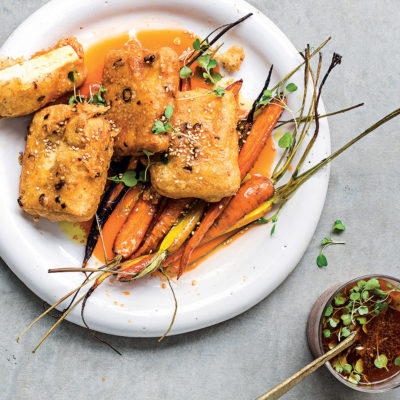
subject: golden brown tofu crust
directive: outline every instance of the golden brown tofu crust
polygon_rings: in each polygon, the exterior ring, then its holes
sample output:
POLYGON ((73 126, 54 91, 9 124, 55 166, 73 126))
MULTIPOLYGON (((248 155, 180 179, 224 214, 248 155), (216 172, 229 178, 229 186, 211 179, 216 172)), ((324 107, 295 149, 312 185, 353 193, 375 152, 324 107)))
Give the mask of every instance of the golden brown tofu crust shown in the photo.
POLYGON ((177 93, 176 107, 171 122, 174 127, 180 133, 173 134, 168 152, 169 164, 158 162, 150 167, 152 185, 158 193, 167 197, 178 198, 197 197, 213 203, 224 197, 234 195, 240 186, 240 173, 238 163, 238 136, 236 131, 237 117, 237 106, 234 96, 230 91, 221 97, 217 97, 213 94, 206 94, 210 91, 201 89, 177 93))
MULTIPOLYGON (((16 117, 30 114, 42 108, 55 100, 64 94, 73 90, 73 83, 68 78, 68 73, 72 71, 77 71, 75 86, 78 87, 82 85, 86 78, 87 72, 84 62, 84 52, 81 45, 74 36, 60 40, 55 47, 46 51, 39 52, 32 56, 30 60, 43 55, 61 47, 70 46, 78 57, 75 61, 66 63, 63 67, 50 71, 37 80, 27 81, 23 80, 19 77, 15 77, 6 81, 0 80, 0 119, 16 117)), ((26 61, 22 59, 15 60, 9 59, 2 59, 0 63, 0 71, 18 64, 22 64, 26 61)))
POLYGON ((156 136, 152 131, 155 120, 161 118, 167 105, 174 105, 174 98, 179 88, 179 57, 173 49, 166 47, 161 48, 157 51, 142 49, 134 42, 129 42, 120 49, 111 51, 106 55, 103 77, 103 84, 107 90, 104 97, 111 108, 107 115, 110 120, 114 121, 121 131, 115 141, 115 151, 117 155, 136 155, 144 149, 153 152, 161 152, 166 150, 169 145, 170 136, 167 132, 156 136))
POLYGON ((222 62, 225 69, 229 72, 239 71, 242 63, 244 61, 245 55, 243 48, 240 46, 235 45, 231 47, 225 52, 220 54, 219 53, 216 57, 218 61, 222 62))
POLYGON ((79 104, 77 105, 56 105, 48 107, 36 113, 29 130, 20 179, 20 186, 18 202, 21 208, 29 214, 36 216, 45 217, 53 221, 70 221, 77 222, 90 220, 94 215, 96 211, 107 180, 107 173, 113 152, 113 136, 110 124, 102 115, 107 111, 106 107, 89 104, 79 104))

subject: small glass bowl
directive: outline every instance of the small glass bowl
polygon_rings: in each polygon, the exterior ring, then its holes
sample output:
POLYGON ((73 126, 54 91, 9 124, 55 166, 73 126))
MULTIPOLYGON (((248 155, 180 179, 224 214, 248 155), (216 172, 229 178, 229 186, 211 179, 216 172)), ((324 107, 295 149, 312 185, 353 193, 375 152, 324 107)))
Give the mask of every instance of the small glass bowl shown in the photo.
MULTIPOLYGON (((325 353, 322 342, 322 324, 326 308, 333 300, 335 296, 349 285, 360 280, 367 280, 371 278, 380 278, 389 282, 394 286, 399 285, 400 281, 396 278, 384 275, 365 275, 344 283, 337 284, 324 292, 318 299, 314 305, 310 313, 307 325, 307 338, 309 347, 311 352, 316 359, 325 353)), ((346 380, 338 373, 334 369, 328 361, 325 365, 335 378, 345 385, 355 390, 366 393, 374 393, 385 392, 400 386, 400 372, 383 381, 377 382, 370 385, 355 385, 346 380)))

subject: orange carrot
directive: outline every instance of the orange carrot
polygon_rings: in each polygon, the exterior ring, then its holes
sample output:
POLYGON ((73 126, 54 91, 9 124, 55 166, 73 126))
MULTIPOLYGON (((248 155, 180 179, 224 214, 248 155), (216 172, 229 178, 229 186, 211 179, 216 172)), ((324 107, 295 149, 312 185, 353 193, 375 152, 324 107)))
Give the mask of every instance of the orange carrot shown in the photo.
POLYGON ((203 239, 208 230, 210 229, 214 222, 219 216, 230 202, 231 198, 227 197, 219 201, 220 202, 210 204, 199 226, 187 243, 184 250, 182 257, 180 266, 178 274, 178 278, 182 275, 184 267, 187 265, 194 249, 198 246, 203 239))
MULTIPOLYGON (((153 255, 147 255, 149 256, 145 256, 141 257, 138 261, 137 259, 133 260, 131 264, 128 264, 121 269, 121 273, 118 274, 116 278, 118 281, 122 281, 124 282, 132 280, 132 275, 126 273, 140 273, 151 261, 153 257, 153 255)), ((130 263, 130 261, 127 262, 130 263)))
MULTIPOLYGON (((253 166, 261 151, 265 145, 268 138, 275 127, 284 109, 283 107, 282 100, 275 99, 263 109, 256 119, 248 136, 240 152, 238 161, 241 174, 241 179, 243 179, 253 166)), ((284 102, 286 105, 286 98, 284 102)))
MULTIPOLYGON (((248 137, 239 154, 239 165, 241 176, 242 180, 252 167, 264 146, 281 115, 283 111, 282 101, 274 98, 261 112, 254 123, 248 137)), ((199 226, 187 243, 181 259, 181 263, 178 275, 180 277, 190 258, 194 250, 202 241, 204 237, 215 221, 222 213, 229 203, 232 198, 224 198, 219 202, 210 205, 199 226)))
POLYGON ((190 78, 185 78, 180 80, 180 91, 186 91, 191 90, 191 78, 189 77, 190 78))
POLYGON ((156 221, 153 227, 146 236, 143 243, 139 249, 133 256, 136 257, 155 251, 162 239, 165 235, 170 229, 177 220, 183 211, 189 206, 193 199, 169 199, 167 204, 165 208, 156 221))
POLYGON ((241 79, 237 81, 236 81, 229 85, 225 88, 225 91, 231 91, 237 99, 240 91, 243 84, 243 80, 241 79))
POLYGON ((274 193, 274 187, 269 179, 261 175, 253 175, 245 184, 244 183, 225 209, 221 216, 217 219, 204 237, 203 242, 218 236, 224 232, 247 214, 255 209, 271 197, 274 193))
POLYGON ((137 202, 117 236, 114 243, 113 252, 125 258, 130 257, 139 247, 156 211, 156 205, 149 200, 144 200, 142 196, 137 202))

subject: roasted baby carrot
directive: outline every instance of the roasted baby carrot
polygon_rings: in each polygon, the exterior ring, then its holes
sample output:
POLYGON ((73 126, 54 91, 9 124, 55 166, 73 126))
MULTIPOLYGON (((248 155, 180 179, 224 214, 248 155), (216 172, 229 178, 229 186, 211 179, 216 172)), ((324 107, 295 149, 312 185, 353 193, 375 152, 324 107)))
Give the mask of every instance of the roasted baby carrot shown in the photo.
POLYGON ((204 237, 203 241, 207 241, 222 234, 246 215, 258 207, 264 202, 273 196, 274 192, 274 187, 269 179, 259 174, 252 176, 239 190, 230 202, 221 215, 213 224, 204 237))
POLYGON ((134 256, 137 257, 155 251, 157 247, 163 238, 168 232, 171 228, 176 222, 183 211, 188 208, 193 199, 169 199, 167 204, 157 220, 153 227, 148 233, 145 238, 142 244, 134 256))
POLYGON ((279 99, 273 99, 270 104, 264 107, 256 119, 248 136, 240 152, 238 161, 241 174, 241 179, 243 179, 253 166, 271 133, 275 127, 284 109, 283 107, 286 103, 286 99, 283 100, 279 99))
POLYGON ((241 79, 237 81, 236 81, 229 85, 224 89, 227 91, 231 91, 237 99, 240 91, 243 84, 243 80, 241 79))
POLYGON ((99 223, 101 229, 102 228, 115 208, 118 203, 126 193, 130 189, 122 183, 117 183, 113 182, 103 197, 101 201, 97 212, 98 224, 96 219, 93 220, 86 244, 84 258, 82 266, 85 267, 91 256, 99 238, 99 234, 98 223, 99 223))
POLYGON ((131 256, 139 247, 143 239, 145 234, 149 227, 156 211, 156 205, 150 200, 145 200, 142 195, 129 215, 126 221, 115 239, 113 250, 115 254, 122 256, 125 259, 131 256))
POLYGON ((120 269, 121 272, 117 275, 116 279, 119 281, 124 281, 124 282, 132 280, 132 273, 136 273, 135 274, 139 273, 149 264, 153 257, 153 255, 144 255, 146 256, 139 257, 132 260, 127 261, 125 265, 120 269))
MULTIPOLYGON (((99 238, 99 225, 101 230, 102 229, 117 205, 127 192, 130 189, 122 183, 118 183, 112 182, 102 199, 96 212, 97 218, 93 220, 86 244, 84 259, 82 265, 84 267, 86 266, 95 248, 99 238)), ((125 164, 125 168, 130 169, 135 169, 137 164, 137 159, 132 157, 129 161, 128 165, 125 164)))

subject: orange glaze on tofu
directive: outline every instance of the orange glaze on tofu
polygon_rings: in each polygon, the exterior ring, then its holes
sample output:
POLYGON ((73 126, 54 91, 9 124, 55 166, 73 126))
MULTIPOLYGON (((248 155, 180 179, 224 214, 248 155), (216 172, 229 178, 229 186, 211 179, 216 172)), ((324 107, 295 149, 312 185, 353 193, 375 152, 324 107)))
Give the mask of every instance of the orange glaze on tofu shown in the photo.
POLYGON ((103 84, 106 88, 105 99, 111 108, 106 117, 115 122, 121 131, 115 141, 115 154, 120 155, 136 155, 144 149, 153 152, 166 151, 169 145, 170 135, 166 132, 156 136, 152 131, 156 119, 160 119, 164 113, 165 108, 169 105, 174 105, 174 99, 179 87, 179 62, 177 53, 169 47, 163 47, 157 50, 147 50, 142 48, 134 41, 130 41, 120 49, 111 51, 106 55, 103 78, 103 84))
POLYGON ((20 179, 20 188, 18 202, 21 208, 29 214, 48 218, 52 221, 72 221, 77 222, 89 220, 94 216, 106 183, 108 169, 113 151, 113 134, 111 124, 102 116, 108 108, 91 104, 80 104, 76 105, 56 105, 45 108, 35 114, 29 130, 20 179))
POLYGON ((152 184, 156 191, 162 195, 173 198, 181 198, 194 197, 213 202, 219 201, 221 198, 234 195, 240 186, 240 174, 238 164, 238 136, 236 131, 237 115, 237 106, 234 96, 231 92, 227 92, 222 97, 218 97, 214 94, 206 94, 210 91, 204 88, 177 93, 176 106, 171 121, 176 132, 172 136, 171 144, 168 150, 169 164, 158 162, 150 167, 152 184))

